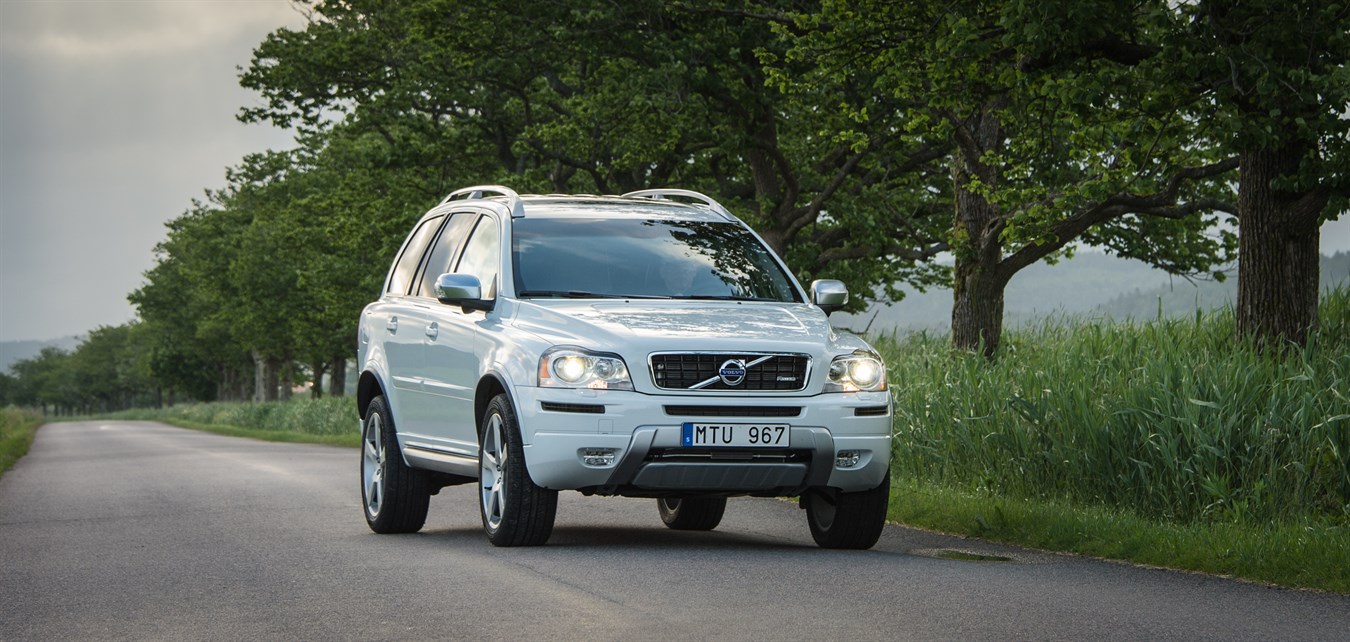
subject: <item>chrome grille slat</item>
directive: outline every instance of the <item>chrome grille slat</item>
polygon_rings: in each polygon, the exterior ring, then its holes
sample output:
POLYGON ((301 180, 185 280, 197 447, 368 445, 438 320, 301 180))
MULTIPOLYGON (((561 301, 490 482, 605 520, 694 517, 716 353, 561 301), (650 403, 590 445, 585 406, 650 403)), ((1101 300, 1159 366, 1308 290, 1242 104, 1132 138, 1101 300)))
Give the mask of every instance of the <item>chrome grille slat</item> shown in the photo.
POLYGON ((649 356, 649 366, 654 384, 660 389, 687 391, 724 391, 790 392, 804 390, 809 374, 810 356, 801 354, 741 353, 660 353, 649 356), (746 364, 746 375, 739 385, 729 385, 719 378, 719 369, 727 360, 740 360, 746 364))

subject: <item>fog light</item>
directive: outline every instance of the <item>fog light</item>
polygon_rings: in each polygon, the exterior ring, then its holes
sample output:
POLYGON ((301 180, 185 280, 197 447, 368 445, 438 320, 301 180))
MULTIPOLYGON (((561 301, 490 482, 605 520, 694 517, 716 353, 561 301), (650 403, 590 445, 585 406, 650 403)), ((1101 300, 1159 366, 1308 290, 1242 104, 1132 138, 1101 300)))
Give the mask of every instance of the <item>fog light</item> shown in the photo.
POLYGON ((589 449, 584 449, 580 452, 582 461, 584 465, 592 467, 608 467, 614 464, 616 457, 616 450, 608 448, 591 448, 589 449))
POLYGON ((837 468, 845 469, 855 467, 860 463, 862 454, 861 451, 849 450, 845 450, 837 452, 835 464, 837 468))

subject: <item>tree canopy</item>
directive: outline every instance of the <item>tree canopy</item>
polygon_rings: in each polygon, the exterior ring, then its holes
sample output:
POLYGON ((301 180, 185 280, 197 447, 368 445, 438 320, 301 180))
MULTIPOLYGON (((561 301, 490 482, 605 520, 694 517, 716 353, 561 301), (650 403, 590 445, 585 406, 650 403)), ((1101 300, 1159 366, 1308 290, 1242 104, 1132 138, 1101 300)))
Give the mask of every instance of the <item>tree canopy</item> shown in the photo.
MULTIPOLYGON (((1020 269, 1088 245, 1185 275, 1209 275, 1240 254, 1240 330, 1296 344, 1316 320, 1316 229, 1346 206, 1350 38, 1346 6, 1334 3, 1215 0, 1123 2, 804 0, 522 3, 493 0, 336 0, 298 3, 311 18, 303 30, 279 29, 261 41, 239 82, 263 98, 239 117, 296 131, 294 149, 260 151, 229 170, 227 182, 170 222, 144 286, 129 296, 141 313, 135 326, 92 333, 87 348, 100 362, 119 359, 108 345, 136 344, 133 386, 192 399, 273 398, 291 389, 286 382, 327 378, 340 394, 360 308, 377 295, 385 272, 413 220, 450 191, 469 184, 503 183, 523 192, 616 193, 651 187, 687 187, 713 195, 751 224, 803 279, 842 278, 854 294, 852 309, 902 296, 899 285, 953 285, 953 345, 997 354, 1005 285, 1020 269)), ((60 397, 17 370, 3 385, 31 400, 60 397)), ((138 394, 102 388, 93 376, 81 403, 119 403, 138 394)))

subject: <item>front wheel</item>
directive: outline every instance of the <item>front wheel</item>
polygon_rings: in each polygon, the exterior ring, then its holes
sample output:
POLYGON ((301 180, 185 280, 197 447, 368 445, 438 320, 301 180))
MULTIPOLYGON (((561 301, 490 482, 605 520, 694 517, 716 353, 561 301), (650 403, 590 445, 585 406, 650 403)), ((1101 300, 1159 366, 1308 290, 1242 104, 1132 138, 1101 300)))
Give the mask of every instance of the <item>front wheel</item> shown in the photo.
POLYGON ((503 394, 493 398, 483 416, 480 446, 480 511, 485 532, 494 546, 532 546, 544 544, 550 537, 556 513, 558 492, 535 485, 526 470, 522 441, 516 416, 507 395, 503 394))
POLYGON ((663 523, 668 527, 675 530, 698 530, 705 531, 714 529, 720 522, 724 515, 727 502, 725 497, 689 497, 684 498, 658 498, 658 508, 663 523))
POLYGON ((884 527, 889 499, 890 478, 889 473, 875 489, 857 492, 846 493, 831 489, 812 491, 803 499, 812 536, 819 547, 835 549, 869 549, 878 541, 884 527))
POLYGON ((430 494, 425 473, 407 466, 403 461, 399 449, 393 420, 383 395, 371 400, 362 428, 362 456, 361 461, 362 497, 366 520, 371 530, 377 533, 411 533, 422 529, 428 512, 430 494))

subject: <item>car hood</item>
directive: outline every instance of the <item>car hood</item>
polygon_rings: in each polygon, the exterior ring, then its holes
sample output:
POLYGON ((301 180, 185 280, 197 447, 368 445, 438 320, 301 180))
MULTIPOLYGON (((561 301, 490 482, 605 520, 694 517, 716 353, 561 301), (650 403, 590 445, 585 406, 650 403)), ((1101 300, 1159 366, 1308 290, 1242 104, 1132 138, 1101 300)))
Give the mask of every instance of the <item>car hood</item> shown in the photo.
POLYGON ((514 326, 556 343, 644 358, 650 353, 671 350, 794 352, 820 357, 867 347, 861 340, 848 333, 836 333, 819 307, 803 304, 672 300, 668 301, 597 301, 523 301, 513 321, 514 326))

